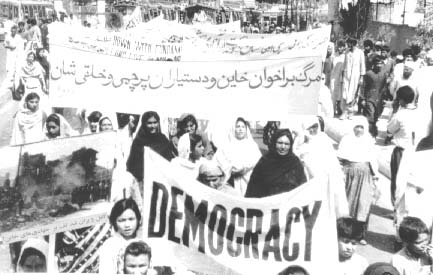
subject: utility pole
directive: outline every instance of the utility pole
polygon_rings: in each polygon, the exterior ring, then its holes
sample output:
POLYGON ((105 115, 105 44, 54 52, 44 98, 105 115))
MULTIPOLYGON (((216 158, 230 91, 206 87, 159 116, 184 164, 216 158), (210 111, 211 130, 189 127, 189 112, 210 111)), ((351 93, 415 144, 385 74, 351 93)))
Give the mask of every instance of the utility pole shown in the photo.
POLYGON ((404 8, 403 6, 404 10, 403 8, 403 15, 402 13, 403 20, 402 24, 404 25, 405 24, 405 20, 406 6, 406 0, 404 2, 404 8))

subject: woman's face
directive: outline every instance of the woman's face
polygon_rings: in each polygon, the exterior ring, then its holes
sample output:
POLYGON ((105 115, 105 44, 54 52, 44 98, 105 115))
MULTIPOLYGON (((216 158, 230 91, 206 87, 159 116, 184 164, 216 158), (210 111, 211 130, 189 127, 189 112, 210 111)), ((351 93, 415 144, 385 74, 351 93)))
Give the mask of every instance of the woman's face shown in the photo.
POLYGON ((283 156, 288 154, 290 150, 291 146, 291 144, 290 139, 286 136, 282 136, 277 139, 275 147, 276 147, 276 151, 278 154, 283 156))
POLYGON ((205 149, 202 141, 199 141, 194 148, 193 152, 192 153, 192 158, 195 160, 197 160, 201 158, 204 154, 204 149, 205 149))
POLYGON ((39 103, 39 99, 38 98, 34 98, 32 99, 27 101, 27 107, 30 111, 35 112, 37 110, 38 110, 39 103))
POLYGON ((158 133, 159 123, 155 117, 150 117, 146 122, 146 129, 147 129, 149 133, 154 134, 158 133))
POLYGON ((364 128, 365 127, 361 126, 357 125, 359 126, 354 127, 354 133, 356 137, 362 137, 360 136, 364 135, 364 128))
POLYGON ((46 127, 48 132, 49 137, 51 138, 55 138, 59 136, 60 136, 60 127, 55 122, 51 121, 49 122, 48 122, 46 127))
POLYGON ((116 220, 117 232, 121 235, 126 239, 134 238, 137 228, 137 219, 135 213, 132 209, 126 209, 116 220))
POLYGON ((100 126, 100 130, 101 132, 106 131, 113 130, 113 127, 111 122, 110 119, 106 118, 104 118, 101 122, 100 126))
POLYGON ((33 63, 35 59, 34 55, 31 53, 32 54, 28 54, 27 57, 27 62, 29 63, 33 63))
POLYGON ((23 263, 22 270, 23 268, 24 273, 44 273, 47 271, 46 262, 41 256, 37 255, 31 255, 27 257, 23 263))
POLYGON ((196 128, 197 128, 195 124, 191 121, 188 121, 187 124, 186 124, 184 129, 185 133, 195 134, 194 133, 196 132, 196 128))
POLYGON ((236 124, 235 129, 235 137, 239 140, 241 140, 245 138, 246 136, 246 126, 244 122, 240 121, 239 120, 236 124))

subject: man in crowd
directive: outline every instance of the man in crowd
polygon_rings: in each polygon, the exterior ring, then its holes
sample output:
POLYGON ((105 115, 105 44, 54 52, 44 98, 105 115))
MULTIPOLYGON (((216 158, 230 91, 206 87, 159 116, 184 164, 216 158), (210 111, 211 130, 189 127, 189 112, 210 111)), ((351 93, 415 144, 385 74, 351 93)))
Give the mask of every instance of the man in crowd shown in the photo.
POLYGON ((358 244, 362 238, 363 233, 363 229, 361 224, 355 220, 349 217, 339 218, 337 222, 338 250, 339 250, 339 265, 336 274, 349 275, 362 275, 368 266, 368 263, 366 259, 356 253, 356 248, 358 244))
POLYGON ((10 33, 5 36, 4 46, 6 50, 6 77, 4 81, 5 84, 3 85, 4 89, 9 88, 13 85, 13 82, 19 56, 23 51, 24 46, 24 42, 19 35, 17 35, 18 28, 15 24, 11 28, 10 33))
POLYGON ((357 43, 357 39, 350 38, 346 40, 348 49, 346 52, 344 68, 343 77, 343 83, 342 104, 341 108, 343 113, 340 119, 350 118, 353 111, 354 106, 356 106, 357 99, 359 92, 360 87, 363 83, 363 77, 365 73, 365 58, 364 53, 360 49, 356 47, 357 43))
POLYGON ((382 99, 385 92, 386 87, 386 83, 387 77, 385 73, 382 69, 383 65, 383 61, 381 57, 376 55, 372 59, 372 68, 368 70, 364 77, 364 88, 360 96, 360 100, 362 108, 362 114, 367 118, 369 125, 369 131, 372 136, 376 138, 378 131, 376 124, 380 115, 382 112, 383 101, 382 99))
POLYGON ((400 274, 415 275, 426 275, 430 274, 432 262, 433 247, 429 246, 430 232, 427 226, 421 219, 414 217, 405 217, 401 223, 398 230, 400 238, 403 242, 404 247, 392 257, 392 265, 399 270, 400 274))
POLYGON ((396 146, 392 152, 390 164, 391 180, 391 198, 393 205, 395 200, 396 182, 397 175, 402 155, 404 150, 413 148, 414 144, 416 123, 416 109, 413 102, 415 94, 412 88, 408 86, 403 86, 396 91, 396 100, 399 105, 398 110, 391 118, 387 126, 387 131, 393 136, 396 146))

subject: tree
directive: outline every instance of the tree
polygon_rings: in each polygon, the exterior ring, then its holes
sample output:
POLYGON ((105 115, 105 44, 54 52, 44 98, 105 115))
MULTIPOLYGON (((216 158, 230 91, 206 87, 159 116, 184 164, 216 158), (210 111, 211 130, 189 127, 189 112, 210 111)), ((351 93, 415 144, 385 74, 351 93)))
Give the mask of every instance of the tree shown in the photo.
POLYGON ((341 25, 343 29, 345 35, 353 36, 354 37, 359 38, 366 29, 369 16, 370 4, 370 0, 358 0, 358 2, 354 5, 350 3, 348 5, 348 9, 340 9, 340 13, 342 17, 341 25))

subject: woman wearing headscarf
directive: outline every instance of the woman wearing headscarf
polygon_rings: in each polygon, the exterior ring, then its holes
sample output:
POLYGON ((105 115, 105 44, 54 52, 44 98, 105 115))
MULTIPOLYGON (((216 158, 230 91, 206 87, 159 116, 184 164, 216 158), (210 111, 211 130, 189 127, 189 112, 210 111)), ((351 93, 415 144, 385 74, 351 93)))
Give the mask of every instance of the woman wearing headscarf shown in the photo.
POLYGON ((253 169, 262 155, 258 146, 251 134, 248 122, 244 118, 239 117, 232 126, 229 132, 226 144, 220 147, 215 156, 215 157, 224 169, 229 178, 229 183, 232 184, 236 191, 244 197, 248 183, 253 169))
POLYGON ((17 273, 43 273, 47 272, 48 250, 48 244, 45 240, 41 239, 28 239, 24 244, 21 249, 17 264, 17 273))
POLYGON ((46 118, 46 114, 39 108, 39 102, 40 98, 38 94, 34 93, 30 93, 26 96, 24 106, 18 110, 14 123, 13 131, 12 132, 11 145, 14 145, 28 143, 44 140, 44 126, 46 118))
POLYGON ((320 131, 319 120, 315 115, 310 117, 305 117, 302 124, 302 130, 299 135, 298 142, 298 148, 295 148, 295 152, 300 158, 306 170, 307 178, 309 179, 316 178, 329 179, 331 190, 330 190, 334 198, 336 215, 338 217, 348 216, 349 211, 344 182, 344 176, 338 159, 330 139, 324 132, 320 131))
POLYGON ((52 114, 47 117, 45 125, 46 130, 45 137, 46 135, 46 140, 58 138, 70 137, 78 134, 72 129, 72 128, 65 118, 62 115, 55 113, 52 114))
POLYGON ((185 133, 179 140, 178 145, 178 152, 179 156, 175 158, 171 161, 175 166, 179 167, 187 174, 193 179, 197 178, 199 174, 199 168, 203 161, 204 152, 205 150, 202 137, 200 135, 194 134, 185 133))
POLYGON ((269 145, 270 149, 268 153, 261 158, 253 170, 246 192, 245 197, 258 198, 265 197, 291 191, 295 188, 301 185, 307 181, 303 166, 300 160, 293 152, 293 138, 289 129, 279 129, 274 134, 269 145))
MULTIPOLYGON (((378 164, 376 154, 374 150, 374 141, 368 131, 368 123, 365 117, 353 117, 353 131, 342 138, 339 145, 338 156, 343 166, 343 171, 345 179, 346 193, 349 206, 349 213, 351 217, 364 224, 364 235, 367 228, 371 205, 376 197, 376 183, 378 179, 378 164)), ((366 244, 363 239, 360 244, 366 244)))
POLYGON ((170 143, 166 136, 161 133, 160 122, 160 117, 155 111, 150 111, 143 114, 141 120, 141 125, 136 136, 133 141, 127 163, 127 171, 131 173, 140 183, 143 179, 144 159, 144 146, 149 147, 167 160, 171 160, 170 147, 170 143))
POLYGON ((29 93, 33 92, 37 93, 40 97, 40 104, 42 109, 46 112, 51 112, 48 108, 48 92, 47 85, 45 79, 45 72, 41 65, 35 61, 36 57, 34 52, 29 52, 24 63, 17 71, 15 82, 15 87, 18 87, 20 82, 24 85, 25 91, 24 97, 29 93))

